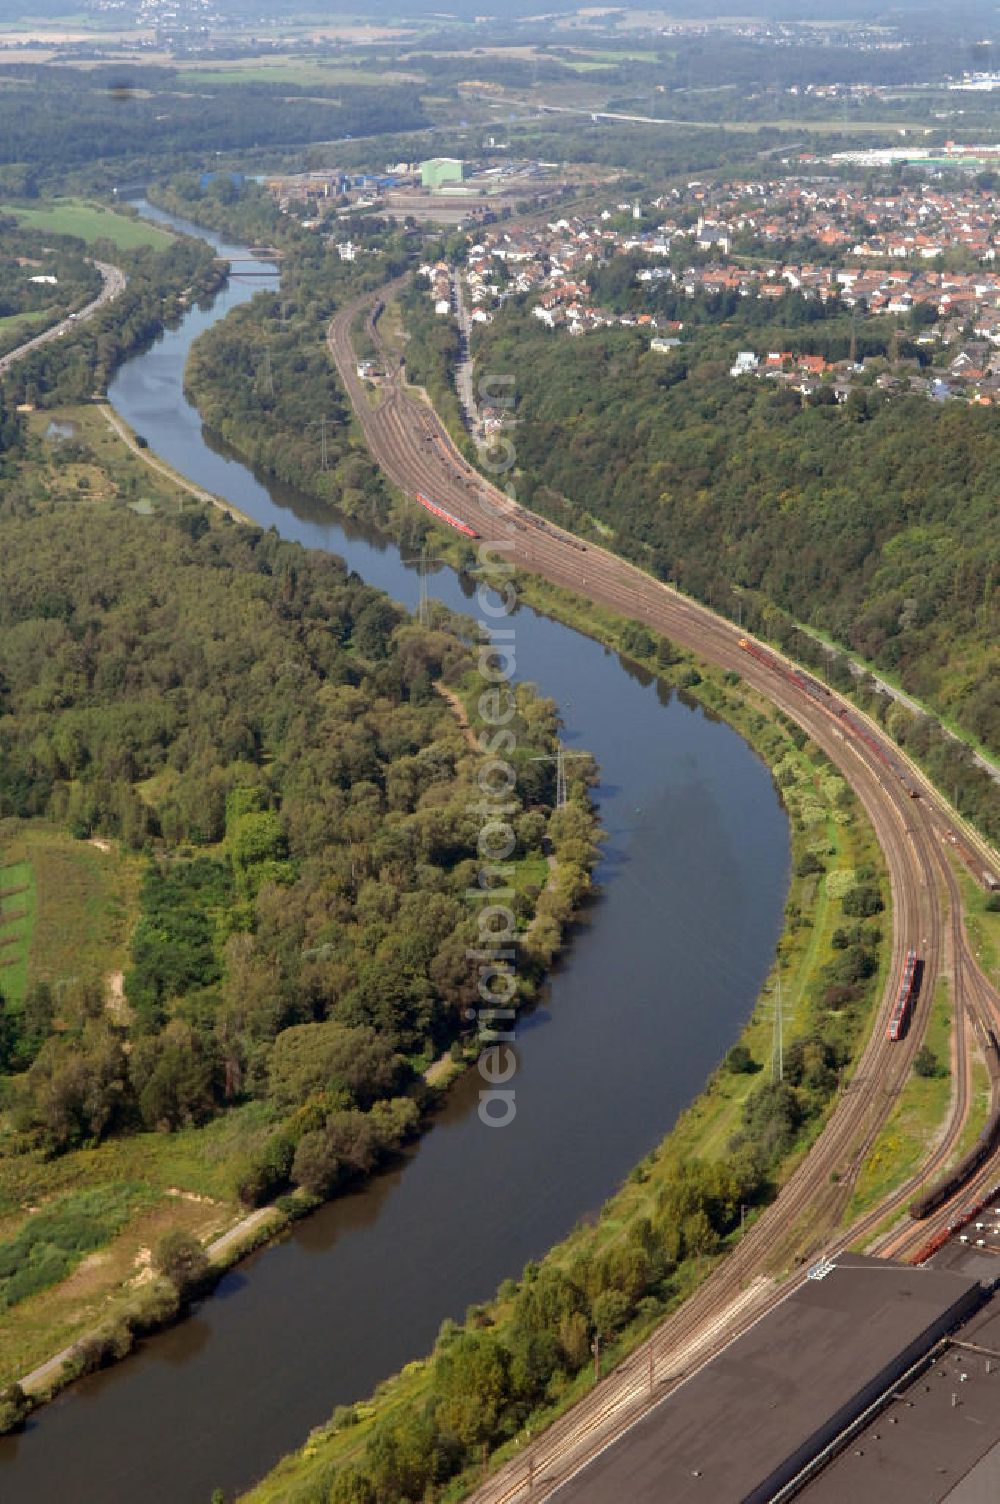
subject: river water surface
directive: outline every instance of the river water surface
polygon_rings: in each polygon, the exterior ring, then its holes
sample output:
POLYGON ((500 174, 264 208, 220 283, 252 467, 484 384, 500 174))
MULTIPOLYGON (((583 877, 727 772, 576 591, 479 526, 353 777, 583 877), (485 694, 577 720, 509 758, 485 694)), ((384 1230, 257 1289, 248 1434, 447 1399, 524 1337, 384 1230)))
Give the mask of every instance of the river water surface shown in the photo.
MULTIPOLYGON (((149 1340, 126 1363, 75 1385, 35 1417, 23 1435, 0 1440, 0 1502, 12 1504, 206 1504, 217 1485, 230 1497, 257 1478, 342 1403, 359 1399, 386 1375, 428 1350, 444 1317, 457 1317, 598 1208, 698 1091, 749 1015, 779 935, 789 867, 788 829, 767 770, 731 729, 663 691, 642 672, 575 631, 523 608, 514 616, 519 672, 559 703, 568 741, 594 753, 603 776, 596 792, 607 840, 596 876, 601 892, 575 931, 542 1005, 518 1026, 517 1116, 509 1127, 491 1131, 478 1120, 476 1075, 461 1081, 427 1135, 399 1166, 360 1192, 334 1202, 230 1274, 190 1320, 149 1340)), ((340 554, 363 578, 413 609, 419 594, 418 575, 392 544, 302 497, 254 478, 241 463, 205 443, 198 415, 182 396, 182 375, 192 339, 273 279, 273 269, 260 265, 261 278, 234 278, 207 309, 191 309, 180 326, 122 367, 109 393, 115 409, 175 468, 283 536, 340 554)), ((445 569, 429 579, 431 593, 455 609, 469 610, 468 585, 445 569)), ((229 256, 246 253, 190 226, 229 256)))

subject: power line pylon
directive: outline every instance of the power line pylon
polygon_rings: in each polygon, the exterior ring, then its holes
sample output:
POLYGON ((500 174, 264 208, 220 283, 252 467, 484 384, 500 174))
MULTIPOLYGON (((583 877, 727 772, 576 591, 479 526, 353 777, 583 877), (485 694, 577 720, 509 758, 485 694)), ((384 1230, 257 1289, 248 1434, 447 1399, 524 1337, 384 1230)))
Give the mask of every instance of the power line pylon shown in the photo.
POLYGON ((448 562, 447 560, 431 557, 424 550, 420 557, 418 566, 419 586, 418 613, 418 620, 421 626, 426 629, 430 627, 429 597, 427 587, 427 566, 433 564, 443 564, 448 562))
POLYGON ((532 761, 550 762, 555 761, 556 765, 556 797, 555 808, 559 810, 564 809, 568 802, 568 788, 565 761, 571 757, 579 758, 589 756, 584 752, 568 752, 561 741, 557 745, 557 750, 555 754, 549 754, 532 757, 532 761))
POLYGON ((783 1080, 784 1063, 783 1058, 783 1008, 781 982, 780 972, 776 980, 775 1006, 772 1036, 772 1084, 780 1084, 783 1080))

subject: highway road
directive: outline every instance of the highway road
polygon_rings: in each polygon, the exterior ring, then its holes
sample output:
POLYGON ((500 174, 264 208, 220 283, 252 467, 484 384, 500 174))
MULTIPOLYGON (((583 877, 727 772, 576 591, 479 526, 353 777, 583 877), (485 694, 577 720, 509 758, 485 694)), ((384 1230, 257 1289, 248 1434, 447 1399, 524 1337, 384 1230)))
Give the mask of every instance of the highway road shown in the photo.
POLYGON ((0 376, 4 375, 15 363, 36 348, 67 335, 91 318, 103 307, 119 296, 124 291, 126 280, 124 273, 112 264, 94 261, 94 265, 101 275, 103 284, 100 294, 76 314, 68 316, 14 349, 0 359, 0 376))
MULTIPOLYGON (((545 1499, 637 1417, 787 1293, 790 1283, 776 1278, 804 1245, 809 1259, 827 1255, 876 1230, 887 1217, 902 1210, 919 1182, 937 1172, 954 1146, 968 1111, 970 1058, 964 1021, 968 1015, 1000 1031, 1000 997, 979 969, 961 923, 961 895, 947 858, 948 834, 957 831, 979 864, 1000 873, 1000 857, 964 827, 929 783, 873 722, 851 707, 855 724, 865 724, 869 740, 863 740, 835 713, 847 704, 832 694, 822 702, 789 676, 787 659, 768 647, 762 661, 744 651, 734 625, 609 552, 533 516, 476 472, 456 449, 429 402, 405 386, 397 357, 382 347, 386 380, 376 406, 358 375, 349 328, 363 303, 341 310, 330 326, 327 341, 368 446, 389 479, 407 496, 422 491, 488 540, 505 542, 512 563, 657 632, 742 677, 798 722, 846 776, 868 813, 885 856, 892 889, 892 962, 877 1022, 818 1139, 778 1195, 709 1278, 645 1345, 476 1492, 477 1504, 512 1504, 545 1499), (920 1003, 933 996, 939 976, 948 973, 958 1020, 953 1097, 946 1133, 920 1174, 845 1234, 839 1228, 859 1169, 909 1074, 929 1010, 918 1005, 916 1024, 899 1044, 887 1041, 885 1028, 907 952, 912 947, 924 961, 920 1003), (913 799, 884 759, 902 767, 921 796, 913 799)), ((369 312, 368 330, 380 345, 377 321, 369 312)))

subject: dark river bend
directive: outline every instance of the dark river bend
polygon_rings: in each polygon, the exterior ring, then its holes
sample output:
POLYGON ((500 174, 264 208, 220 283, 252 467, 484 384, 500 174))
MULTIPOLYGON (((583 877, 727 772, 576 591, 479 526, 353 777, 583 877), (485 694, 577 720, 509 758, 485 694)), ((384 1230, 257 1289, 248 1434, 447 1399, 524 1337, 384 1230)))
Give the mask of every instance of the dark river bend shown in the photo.
MULTIPOLYGON (((600 1205, 695 1096, 751 1011, 780 932, 789 871, 788 827, 767 770, 733 731, 659 689, 648 676, 591 640, 524 607, 513 618, 519 671, 559 704, 568 741, 594 753, 603 777, 597 793, 607 843, 596 876, 601 891, 576 929, 541 1006, 517 1027, 516 1119, 502 1131, 485 1128, 477 1115, 478 1077, 467 1076, 411 1155, 363 1191, 337 1200, 229 1274, 189 1320, 145 1342, 125 1363, 73 1386, 32 1420, 25 1434, 0 1441, 0 1504, 206 1504, 216 1486, 229 1498, 260 1476, 338 1405, 366 1396, 380 1379, 428 1350, 444 1317, 459 1317, 600 1205)), ((120 370, 109 396, 119 414, 180 472, 288 538, 341 555, 366 581, 415 609, 419 577, 392 543, 281 487, 266 484, 206 442, 197 413, 182 396, 182 378, 190 343, 211 324, 273 280, 273 268, 260 265, 261 279, 240 277, 120 370)), ((444 569, 428 580, 431 593, 459 611, 470 605, 456 574, 444 569)), ((246 254, 191 226, 224 255, 246 254)), ((171 219, 143 203, 139 208, 157 220, 171 219)))

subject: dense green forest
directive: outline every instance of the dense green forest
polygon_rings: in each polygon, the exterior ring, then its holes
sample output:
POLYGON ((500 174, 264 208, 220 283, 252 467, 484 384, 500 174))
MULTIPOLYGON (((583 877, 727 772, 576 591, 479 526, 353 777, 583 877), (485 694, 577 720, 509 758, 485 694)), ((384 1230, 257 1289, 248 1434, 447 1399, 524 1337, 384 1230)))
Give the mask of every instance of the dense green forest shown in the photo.
MULTIPOLYGON (((422 1065, 470 1032, 465 1011, 479 996, 465 948, 477 942, 477 916, 464 895, 478 875, 478 762, 436 682, 462 693, 473 663, 459 622, 424 631, 335 559, 197 509, 159 517, 139 516, 121 501, 51 504, 16 469, 4 492, 0 589, 0 817, 47 822, 78 836, 110 838, 148 857, 121 1012, 108 1012, 103 977, 80 976, 55 990, 42 981, 0 1010, 0 1101, 8 1131, 5 1152, 59 1154, 113 1135, 196 1125, 250 1103, 259 1109, 233 1172, 234 1190, 251 1205, 291 1187, 317 1198, 369 1169, 416 1130, 423 1104, 422 1065)), ((594 850, 584 771, 567 810, 552 813, 551 767, 530 757, 551 747, 557 726, 552 706, 519 689, 516 714, 515 871, 544 872, 543 841, 556 853, 559 880, 547 889, 518 878, 514 912, 524 932, 517 998, 530 998, 562 925, 586 888, 594 850)))
POLYGON ((83 171, 94 182, 104 173, 110 187, 125 172, 135 177, 163 164, 202 163, 217 152, 304 145, 312 141, 418 128, 429 123, 415 87, 409 84, 375 88, 365 84, 340 84, 330 100, 311 98, 312 90, 290 84, 207 82, 194 91, 168 67, 109 65, 88 69, 24 64, 0 69, 0 138, 3 142, 0 191, 30 195, 53 183, 62 192, 66 173, 83 171))
POLYGON ((160 207, 209 229, 213 229, 241 244, 254 245, 272 245, 277 241, 303 241, 308 238, 295 219, 280 212, 274 199, 263 186, 251 181, 237 182, 224 172, 203 183, 201 173, 175 174, 175 177, 147 186, 147 198, 160 207))
POLYGON ((744 589, 749 622, 762 622, 768 603, 833 637, 899 677, 904 688, 951 716, 993 750, 1000 750, 1000 676, 997 671, 1000 615, 997 473, 1000 431, 994 411, 859 390, 845 405, 805 399, 796 391, 731 380, 727 364, 745 336, 731 326, 664 359, 634 330, 603 331, 574 340, 541 331, 525 313, 502 317, 478 338, 477 359, 494 369, 517 371, 519 490, 529 504, 586 533, 595 519, 611 529, 620 551, 729 615, 735 615, 733 586, 744 589))

